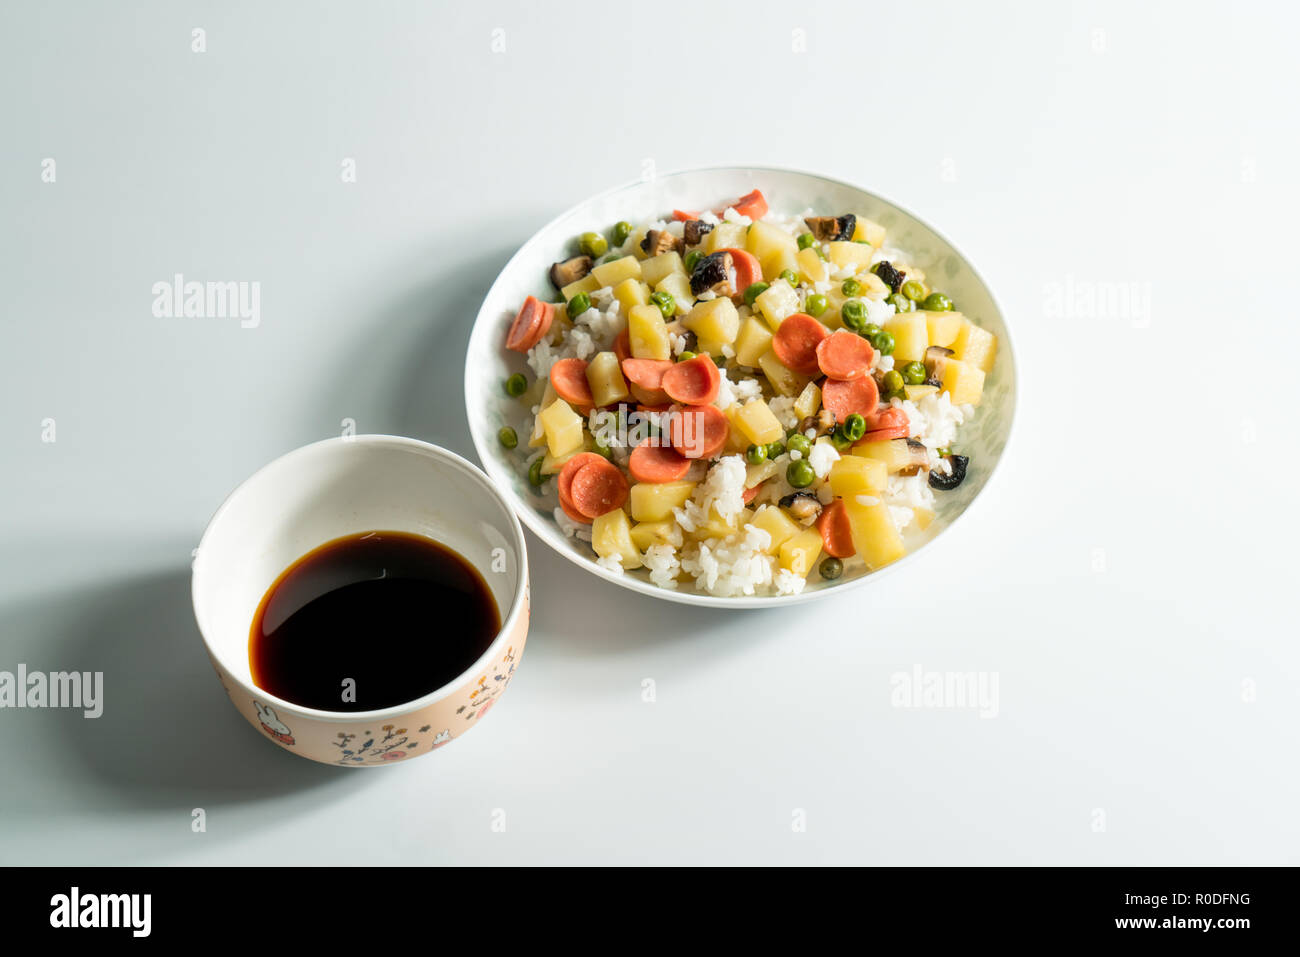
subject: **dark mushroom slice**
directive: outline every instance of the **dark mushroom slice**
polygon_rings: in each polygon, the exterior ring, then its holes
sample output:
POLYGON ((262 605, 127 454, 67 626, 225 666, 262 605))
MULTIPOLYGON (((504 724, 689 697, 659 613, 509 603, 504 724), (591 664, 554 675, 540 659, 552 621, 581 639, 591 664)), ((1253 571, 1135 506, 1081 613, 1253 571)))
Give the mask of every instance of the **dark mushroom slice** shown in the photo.
POLYGON ((804 221, 817 240, 825 242, 830 241, 846 241, 851 239, 856 229, 856 216, 852 214, 846 214, 838 217, 807 217, 804 221))
POLYGON ((955 354, 954 350, 945 347, 935 346, 928 346, 924 356, 924 364, 927 375, 924 385, 940 386, 942 378, 942 367, 945 360, 955 354))
POLYGON ((554 263, 550 270, 550 279, 556 289, 560 289, 587 276, 593 267, 594 261, 592 257, 585 255, 579 255, 563 261, 554 263))
POLYGON ((656 256, 669 251, 682 249, 682 239, 673 235, 666 230, 648 230, 639 247, 650 257, 656 256))
POLYGON ((891 262, 883 261, 874 266, 872 270, 890 289, 892 293, 897 293, 903 284, 906 274, 896 269, 891 262))
POLYGON ((929 451, 924 444, 908 437, 906 442, 908 457, 907 463, 898 470, 898 474, 905 476, 917 475, 921 470, 930 470, 930 458, 929 451))
POLYGON ((812 428, 818 436, 829 434, 833 431, 837 423, 835 415, 830 410, 823 408, 814 416, 808 416, 801 420, 798 427, 800 433, 805 433, 812 428))
POLYGON ((696 265, 690 277, 691 293, 697 297, 710 290, 720 296, 731 296, 735 293, 734 284, 734 264, 730 253, 719 251, 702 258, 696 265))
POLYGON ((822 508, 821 503, 816 494, 805 491, 798 491, 790 494, 780 499, 779 504, 789 512, 790 516, 804 526, 811 526, 820 515, 822 508))
POLYGON ((941 469, 931 469, 929 476, 929 485, 934 489, 947 491, 957 488, 963 481, 966 476, 969 457, 960 455, 950 454, 942 458, 950 464, 950 471, 945 474, 941 469))
POLYGON ((689 246, 697 245, 702 241, 703 237, 714 229, 714 225, 698 220, 689 220, 684 223, 684 242, 689 246))

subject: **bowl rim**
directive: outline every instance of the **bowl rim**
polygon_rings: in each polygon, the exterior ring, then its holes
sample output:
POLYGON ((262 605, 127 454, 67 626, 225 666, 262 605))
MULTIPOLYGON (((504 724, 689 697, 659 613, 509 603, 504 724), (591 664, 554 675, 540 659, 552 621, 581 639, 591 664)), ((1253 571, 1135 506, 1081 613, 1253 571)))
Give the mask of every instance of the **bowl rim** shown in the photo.
POLYGON ((853 182, 821 173, 788 166, 718 164, 706 166, 680 168, 654 175, 650 180, 640 178, 606 189, 569 206, 536 229, 499 271, 476 314, 467 350, 463 387, 470 437, 488 478, 493 478, 496 465, 486 438, 481 437, 468 410, 472 407, 470 364, 480 338, 487 335, 492 319, 486 315, 493 291, 520 258, 539 243, 541 235, 584 207, 657 181, 710 172, 795 174, 862 193, 894 209, 931 231, 958 257, 984 289, 1003 324, 1004 332, 1000 355, 1009 359, 1013 385, 1010 412, 1002 451, 981 488, 968 505, 930 540, 893 563, 832 587, 806 590, 794 595, 716 596, 663 588, 627 574, 614 575, 585 556, 552 541, 552 535, 561 533, 556 523, 520 501, 516 507, 513 484, 502 477, 513 510, 539 539, 565 558, 598 577, 644 595, 683 604, 717 608, 777 608, 811 601, 873 582, 909 563, 950 531, 983 498, 1011 447, 1019 410, 1019 383, 1013 338, 1007 316, 989 283, 968 257, 947 235, 901 204, 853 182))
POLYGON ((338 723, 354 723, 408 715, 455 694, 473 674, 486 668, 500 652, 507 639, 514 640, 514 632, 521 615, 526 614, 529 573, 526 543, 516 511, 484 471, 463 457, 438 445, 410 437, 376 433, 336 436, 298 447, 275 458, 257 469, 230 492, 215 511, 205 527, 195 554, 201 557, 204 544, 213 530, 239 497, 247 492, 250 485, 270 470, 294 458, 303 457, 329 446, 359 446, 373 448, 395 448, 424 455, 464 473, 485 489, 502 507, 509 520, 508 527, 519 556, 519 573, 508 613, 503 616, 499 631, 480 658, 449 682, 422 697, 386 708, 351 712, 320 710, 296 704, 264 690, 222 663, 200 617, 198 593, 201 567, 196 557, 191 576, 191 600, 195 621, 210 659, 218 670, 228 674, 249 697, 267 702, 295 717, 338 723))

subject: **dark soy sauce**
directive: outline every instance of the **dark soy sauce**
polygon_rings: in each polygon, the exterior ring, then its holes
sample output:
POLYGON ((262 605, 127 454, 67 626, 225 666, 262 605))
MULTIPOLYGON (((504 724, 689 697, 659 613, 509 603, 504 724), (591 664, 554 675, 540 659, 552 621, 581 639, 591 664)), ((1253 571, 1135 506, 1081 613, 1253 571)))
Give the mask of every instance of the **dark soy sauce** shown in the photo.
POLYGON ((251 628, 249 655, 253 683, 267 692, 304 707, 342 712, 375 710, 410 702, 438 689, 463 674, 486 651, 500 630, 500 615, 492 595, 480 574, 459 554, 427 538, 402 532, 376 531, 329 541, 296 561, 277 578, 260 603, 251 628), (345 698, 345 680, 355 681, 354 701, 345 698))

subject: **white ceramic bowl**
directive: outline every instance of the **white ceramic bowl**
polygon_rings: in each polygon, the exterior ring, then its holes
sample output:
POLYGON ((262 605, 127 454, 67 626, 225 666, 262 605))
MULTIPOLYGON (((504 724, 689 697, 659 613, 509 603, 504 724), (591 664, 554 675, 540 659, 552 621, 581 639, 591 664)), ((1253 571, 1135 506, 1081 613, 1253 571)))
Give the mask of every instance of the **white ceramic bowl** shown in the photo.
POLYGON ((1016 400, 1015 357, 1008 328, 994 297, 978 273, 944 236, 909 212, 861 188, 815 174, 785 169, 729 167, 687 170, 613 189, 575 206, 543 227, 510 260, 486 296, 469 341, 465 378, 466 404, 472 438, 485 469, 511 502, 520 518, 549 546, 598 577, 651 596, 684 603, 722 607, 768 607, 805 601, 871 580, 914 559, 964 512, 987 484, 1001 457, 1011 432, 1016 400), (533 491, 521 466, 525 450, 507 451, 497 439, 498 429, 509 424, 522 438, 532 431, 528 406, 505 395, 501 384, 511 374, 522 371, 534 380, 522 356, 504 348, 509 324, 528 294, 553 302, 559 297, 547 279, 550 264, 569 255, 574 237, 585 231, 605 232, 620 219, 634 223, 667 217, 672 209, 714 208, 755 188, 762 190, 774 212, 794 215, 810 208, 829 216, 851 211, 888 227, 887 243, 905 250, 926 273, 929 284, 947 293, 964 313, 999 337, 997 363, 988 377, 977 417, 960 428, 958 446, 972 460, 967 478, 957 490, 939 494, 936 518, 924 534, 910 539, 908 556, 874 573, 861 569, 834 582, 812 583, 798 596, 716 597, 683 586, 675 591, 654 586, 643 569, 616 575, 598 567, 588 544, 566 537, 551 516, 557 501, 552 480, 540 496, 533 491))
MULTIPOLYGON (((506 688, 523 651, 529 620, 528 568, 522 530, 508 502, 478 469, 453 453, 415 439, 377 435, 332 438, 297 449, 268 464, 239 486, 214 514, 201 540, 193 567, 192 591, 196 619, 217 675, 236 708, 256 728, 286 750, 317 761, 349 767, 389 766, 436 750, 478 723, 506 688), (259 601, 284 569, 316 547, 340 537, 375 530, 404 532, 428 537, 454 550, 478 569, 496 601, 502 623, 501 631, 477 662, 457 679, 417 700, 375 711, 334 712, 299 706, 254 686, 249 661, 249 633, 259 601)), ((358 643, 382 641, 384 635, 357 635, 358 643)), ((439 609, 429 608, 430 622, 436 625, 439 609)))

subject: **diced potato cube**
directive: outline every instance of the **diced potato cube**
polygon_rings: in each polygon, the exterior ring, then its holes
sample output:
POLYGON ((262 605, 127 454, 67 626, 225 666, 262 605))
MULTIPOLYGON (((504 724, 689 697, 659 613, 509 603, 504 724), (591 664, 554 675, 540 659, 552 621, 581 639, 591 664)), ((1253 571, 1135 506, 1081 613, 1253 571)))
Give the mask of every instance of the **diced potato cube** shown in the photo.
POLYGON ((651 286, 655 286, 666 277, 673 273, 680 273, 685 274, 685 267, 681 254, 674 250, 671 250, 641 261, 641 278, 651 286))
POLYGON ((589 294, 602 287, 600 283, 590 272, 588 275, 565 286, 559 292, 567 304, 577 293, 584 292, 589 294))
POLYGON ((784 439, 785 433, 780 422, 764 400, 755 398, 747 402, 735 415, 735 423, 752 444, 763 445, 784 439))
POLYGON ((764 317, 773 331, 779 328, 781 322, 787 317, 799 311, 800 306, 798 297, 793 287, 788 282, 777 280, 755 299, 754 306, 764 317))
POLYGON ((749 367, 757 367, 759 358, 771 348, 773 334, 766 325, 755 316, 751 316, 743 321, 734 344, 736 361, 741 365, 749 367))
POLYGON ((723 350, 724 344, 719 341, 702 337, 697 337, 697 343, 695 351, 698 354, 711 356, 717 358, 724 358, 725 354, 723 350))
POLYGON ((729 298, 721 297, 698 302, 681 322, 686 328, 696 333, 698 338, 729 345, 735 341, 740 327, 740 319, 738 311, 729 298))
MULTIPOLYGON (((547 444, 543 421, 540 412, 535 417, 533 430, 528 443, 530 447, 540 447, 547 444)), ((539 410, 544 410, 554 403, 557 397, 554 389, 548 377, 545 381, 545 385, 539 406, 539 410)))
POLYGON ((798 396, 808 382, 809 378, 787 368, 770 349, 760 357, 758 365, 768 379, 775 391, 784 396, 798 396))
POLYGON ((653 545, 666 544, 672 544, 680 532, 674 521, 660 521, 658 522, 641 522, 631 527, 631 538, 634 545, 643 553, 653 545))
POLYGON ((895 346, 893 353, 896 367, 911 361, 924 359, 926 350, 929 346, 927 322, 923 313, 915 312, 906 312, 893 315, 884 321, 883 328, 894 336, 895 346))
POLYGON ((799 251, 796 256, 798 271, 807 282, 815 283, 825 281, 828 276, 826 261, 822 259, 814 248, 807 248, 799 251))
POLYGON ((885 299, 893 292, 888 285, 875 274, 868 271, 859 272, 856 277, 863 287, 863 291, 860 298, 885 299))
POLYGON ((679 508, 688 500, 696 484, 688 481, 677 481, 664 483, 638 483, 631 486, 629 498, 632 518, 639 522, 661 522, 672 518, 674 508, 679 508))
POLYGON ((821 391, 815 382, 809 382, 800 393, 793 406, 794 413, 802 419, 814 415, 819 411, 821 403, 821 391))
POLYGON ((845 455, 833 464, 829 476, 832 493, 837 496, 844 497, 859 494, 872 494, 884 491, 888 483, 888 468, 884 462, 855 455, 845 455))
POLYGON ((967 404, 978 405, 981 400, 985 376, 984 371, 975 366, 953 358, 947 358, 942 364, 942 390, 949 393, 951 402, 955 405, 967 404))
POLYGON ((629 344, 633 357, 660 360, 668 360, 671 356, 671 345, 665 320, 659 308, 653 305, 639 305, 630 310, 628 320, 629 344))
POLYGON ((582 447, 584 418, 577 413, 563 399, 556 399, 553 403, 541 412, 539 416, 542 422, 548 448, 552 456, 557 458, 582 447))
POLYGON ((859 500, 867 496, 851 496, 843 500, 850 525, 852 541, 858 555, 862 557, 871 569, 878 569, 900 558, 906 553, 901 537, 892 520, 887 506, 877 498, 875 504, 864 504, 859 500))
POLYGON ((745 489, 750 489, 777 474, 779 470, 778 465, 770 460, 766 460, 757 465, 747 464, 744 485, 745 489))
POLYGON ((883 246, 886 235, 886 229, 882 225, 866 219, 857 217, 855 231, 851 239, 864 241, 877 250, 883 246))
POLYGON ((882 462, 890 473, 897 473, 913 463, 907 439, 899 438, 860 443, 852 447, 852 455, 882 462))
POLYGON ((700 248, 706 255, 725 248, 745 248, 746 242, 746 226, 724 222, 718 225, 705 236, 700 248))
POLYGON ((633 569, 642 566, 641 554, 632 540, 631 529, 627 514, 621 509, 614 509, 594 519, 592 526, 592 546, 596 553, 603 558, 617 558, 625 569, 633 569))
POLYGON ((587 364, 586 375, 593 397, 594 405, 601 408, 630 398, 626 381, 623 377, 617 355, 610 350, 596 354, 587 364))
POLYGON ((749 513, 744 509, 740 515, 729 520, 723 519, 715 508, 711 508, 707 520, 699 525, 692 531, 686 533, 687 537, 694 541, 701 541, 713 538, 725 538, 733 534, 749 520, 749 513))
POLYGON ((767 257, 785 250, 797 250, 797 240, 789 233, 771 224, 759 221, 752 224, 748 229, 745 248, 761 261, 767 257))
POLYGON ((820 533, 814 529, 806 529, 791 537, 779 547, 779 565, 800 577, 806 578, 814 566, 821 553, 823 543, 820 533))
POLYGON ((639 260, 643 261, 648 258, 647 253, 641 249, 641 244, 650 228, 650 224, 646 223, 635 226, 630 234, 629 239, 622 248, 628 249, 633 256, 639 260))
POLYGON ((579 446, 560 456, 554 456, 548 451, 544 452, 541 470, 542 475, 552 475, 558 473, 566 462, 578 454, 586 450, 586 444, 584 440, 579 446))
POLYGON ((733 404, 723 411, 729 425, 727 441, 724 450, 725 454, 744 453, 750 444, 750 440, 740 428, 737 422, 737 417, 743 407, 738 404, 733 404))
POLYGON ((908 384, 904 386, 904 394, 906 399, 915 402, 928 395, 937 393, 939 390, 937 386, 921 384, 917 385, 908 384))
POLYGON ((826 250, 829 261, 840 267, 852 266, 860 270, 865 270, 869 268, 874 251, 873 247, 867 244, 850 241, 836 241, 826 244, 826 250))
POLYGON ((788 270, 798 273, 797 246, 778 250, 760 261, 764 280, 770 283, 775 281, 783 271, 788 270))
POLYGON ((961 326, 958 334, 952 346, 956 358, 977 368, 984 373, 991 371, 996 357, 996 338, 993 334, 967 320, 961 326))
POLYGON ((613 288, 613 294, 623 307, 624 312, 629 312, 634 307, 649 304, 649 287, 643 282, 634 278, 627 278, 613 288))
POLYGON ((964 316, 960 313, 955 312, 931 311, 924 311, 920 313, 926 317, 928 332, 928 337, 931 345, 951 348, 966 321, 964 316))
POLYGON ((767 554, 776 554, 781 545, 805 530, 795 522, 779 507, 769 504, 761 506, 756 510, 750 523, 768 532, 771 537, 771 543, 765 550, 767 554))
POLYGON ((680 316, 686 315, 694 305, 695 300, 690 290, 690 284, 688 276, 684 273, 671 273, 654 286, 656 292, 665 292, 673 296, 675 315, 680 316))
POLYGON ((935 516, 934 510, 929 508, 918 506, 913 506, 913 513, 919 529, 923 531, 927 529, 932 522, 935 516))
POLYGON ((594 267, 591 274, 598 284, 595 288, 616 286, 627 278, 641 279, 641 263, 633 256, 629 255, 607 263, 603 263, 594 267))

